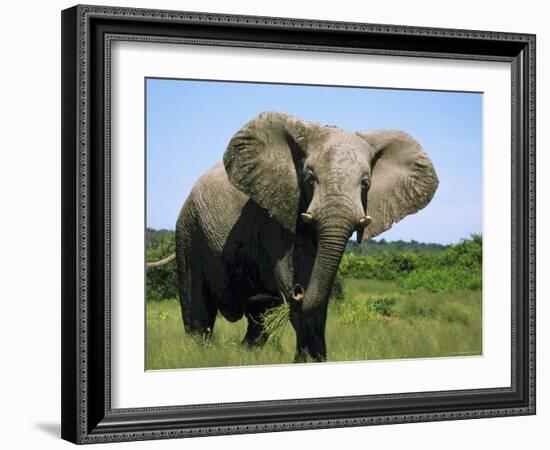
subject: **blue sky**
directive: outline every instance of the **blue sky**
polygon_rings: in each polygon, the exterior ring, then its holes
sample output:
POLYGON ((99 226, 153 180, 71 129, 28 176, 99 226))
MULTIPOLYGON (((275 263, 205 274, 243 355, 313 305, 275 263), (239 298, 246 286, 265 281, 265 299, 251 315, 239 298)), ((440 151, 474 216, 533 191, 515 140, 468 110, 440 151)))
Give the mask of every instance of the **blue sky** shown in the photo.
POLYGON ((439 177, 440 185, 431 203, 417 214, 409 216, 378 237, 388 240, 415 240, 423 242, 454 243, 474 233, 482 233, 482 94, 389 89, 332 87, 181 80, 146 79, 147 173, 147 227, 174 229, 178 214, 196 179, 208 169, 221 160, 228 142, 235 132, 254 116, 263 111, 275 111, 287 113, 308 121, 334 125, 351 131, 387 128, 402 129, 419 141, 431 158, 439 177))

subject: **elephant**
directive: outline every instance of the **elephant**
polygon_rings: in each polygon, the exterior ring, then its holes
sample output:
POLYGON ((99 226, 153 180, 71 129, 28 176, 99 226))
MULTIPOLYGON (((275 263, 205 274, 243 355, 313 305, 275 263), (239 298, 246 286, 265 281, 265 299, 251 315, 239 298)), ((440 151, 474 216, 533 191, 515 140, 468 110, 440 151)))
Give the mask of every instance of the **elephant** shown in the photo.
POLYGON ((231 139, 220 162, 202 175, 194 185, 179 214, 175 228, 177 277, 183 323, 187 334, 199 335, 206 339, 212 334, 218 313, 232 323, 246 316, 248 323, 243 343, 249 346, 262 346, 268 337, 261 320, 267 309, 286 303, 289 307, 289 318, 296 335, 295 362, 327 361, 325 332, 330 291, 348 240, 356 232, 358 243, 378 235, 406 216, 417 212, 430 202, 439 184, 432 162, 419 144, 404 131, 390 130, 350 132, 334 126, 322 126, 281 112, 263 112, 244 125, 231 139))

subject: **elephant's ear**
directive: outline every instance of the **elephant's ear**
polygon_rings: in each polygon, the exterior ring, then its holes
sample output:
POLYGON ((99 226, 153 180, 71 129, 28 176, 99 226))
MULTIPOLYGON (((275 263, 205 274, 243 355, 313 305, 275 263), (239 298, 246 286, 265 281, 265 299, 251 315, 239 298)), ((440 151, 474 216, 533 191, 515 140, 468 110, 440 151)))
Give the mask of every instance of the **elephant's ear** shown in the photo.
POLYGON ((408 215, 415 213, 429 204, 438 186, 439 182, 431 161, 418 142, 405 132, 394 130, 381 130, 357 133, 361 138, 365 139, 372 148, 371 165, 372 170, 370 187, 367 198, 367 213, 371 218, 371 222, 366 229, 363 236, 364 240, 371 238, 383 232, 408 215))
POLYGON ((263 112, 242 127, 232 138, 225 152, 223 160, 229 180, 233 185, 246 194, 263 208, 282 225, 291 232, 295 231, 300 195, 297 168, 304 156, 304 144, 308 134, 314 125, 285 114, 272 112, 263 112))

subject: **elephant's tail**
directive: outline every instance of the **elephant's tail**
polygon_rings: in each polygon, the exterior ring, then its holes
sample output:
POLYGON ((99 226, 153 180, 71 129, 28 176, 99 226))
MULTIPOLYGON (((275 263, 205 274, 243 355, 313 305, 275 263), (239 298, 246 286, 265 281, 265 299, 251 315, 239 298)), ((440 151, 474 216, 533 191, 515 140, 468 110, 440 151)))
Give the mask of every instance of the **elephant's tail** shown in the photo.
POLYGON ((151 262, 147 262, 146 265, 146 269, 163 266, 171 262, 171 261, 175 260, 176 256, 175 252, 168 256, 158 261, 151 262))

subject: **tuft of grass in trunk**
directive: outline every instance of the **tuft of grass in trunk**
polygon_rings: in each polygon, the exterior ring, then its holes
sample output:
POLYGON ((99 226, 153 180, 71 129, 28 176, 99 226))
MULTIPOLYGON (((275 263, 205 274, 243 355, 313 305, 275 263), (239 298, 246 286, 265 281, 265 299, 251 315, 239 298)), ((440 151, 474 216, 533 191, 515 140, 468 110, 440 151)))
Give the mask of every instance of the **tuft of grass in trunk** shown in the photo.
POLYGON ((287 303, 268 309, 261 317, 265 332, 268 336, 268 340, 279 341, 284 332, 289 319, 290 307, 287 303))

